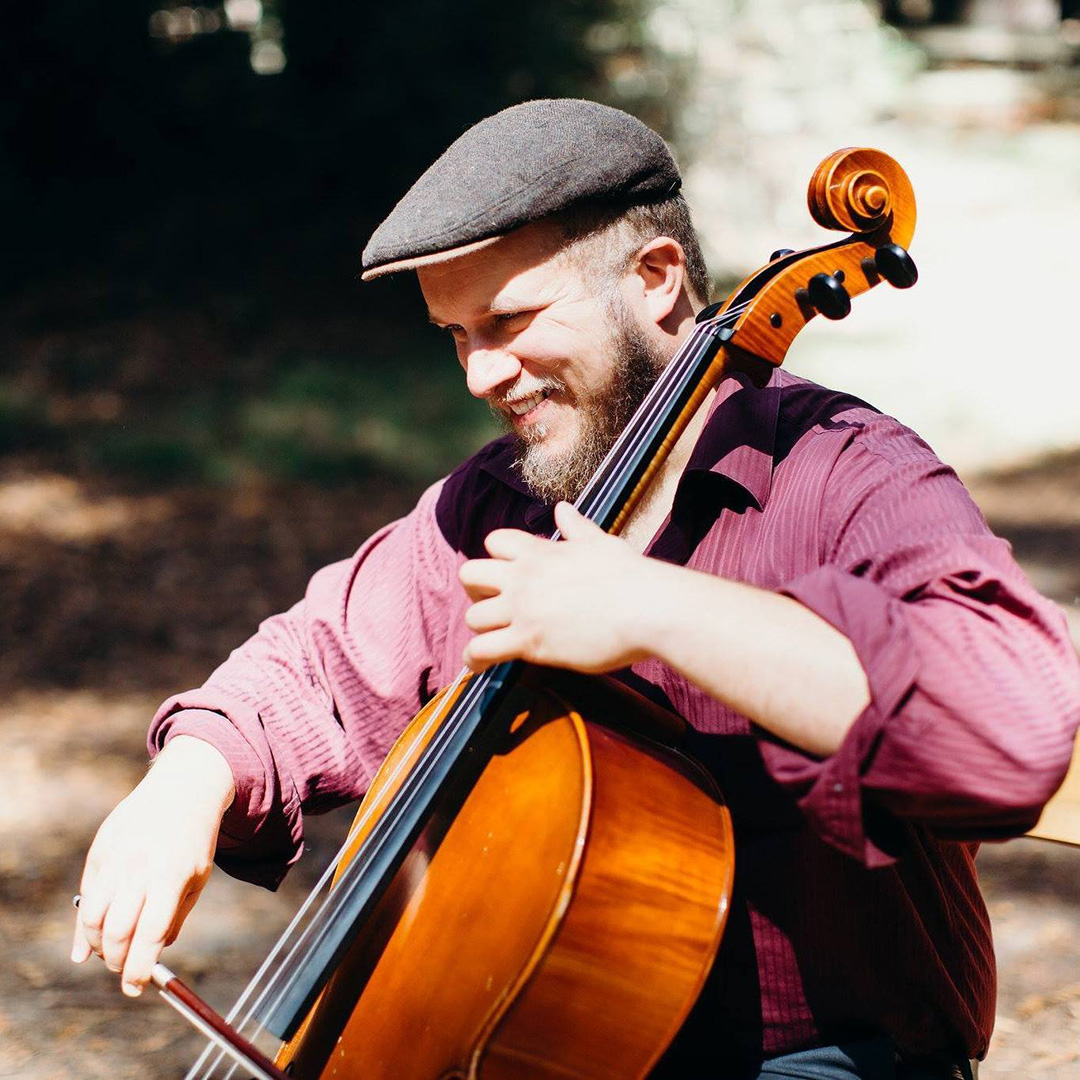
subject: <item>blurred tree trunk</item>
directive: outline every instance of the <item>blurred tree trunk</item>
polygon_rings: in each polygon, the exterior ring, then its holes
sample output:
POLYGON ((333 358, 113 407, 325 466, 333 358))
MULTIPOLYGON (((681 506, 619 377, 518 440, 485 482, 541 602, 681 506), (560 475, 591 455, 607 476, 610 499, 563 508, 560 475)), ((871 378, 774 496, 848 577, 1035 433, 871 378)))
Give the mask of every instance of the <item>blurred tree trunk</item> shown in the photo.
POLYGON ((811 224, 805 208, 805 185, 818 161, 834 149, 862 141, 881 143, 882 128, 897 111, 909 75, 921 62, 921 56, 877 16, 877 9, 861 0, 827 0, 809 6, 801 0, 668 0, 655 4, 646 26, 683 88, 678 117, 672 135, 678 147, 688 195, 714 278, 728 283, 765 261, 774 248, 820 241, 820 231, 811 224))

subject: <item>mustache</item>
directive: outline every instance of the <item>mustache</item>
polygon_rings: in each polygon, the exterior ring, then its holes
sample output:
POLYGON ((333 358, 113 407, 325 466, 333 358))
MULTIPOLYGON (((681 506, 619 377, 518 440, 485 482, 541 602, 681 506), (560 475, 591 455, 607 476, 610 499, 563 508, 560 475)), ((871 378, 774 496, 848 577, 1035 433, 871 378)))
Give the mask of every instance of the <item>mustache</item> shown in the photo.
POLYGON ((554 376, 519 381, 513 387, 500 394, 490 396, 487 400, 489 407, 496 412, 509 412, 511 404, 521 401, 538 393, 546 391, 550 393, 565 392, 567 388, 565 383, 554 376))

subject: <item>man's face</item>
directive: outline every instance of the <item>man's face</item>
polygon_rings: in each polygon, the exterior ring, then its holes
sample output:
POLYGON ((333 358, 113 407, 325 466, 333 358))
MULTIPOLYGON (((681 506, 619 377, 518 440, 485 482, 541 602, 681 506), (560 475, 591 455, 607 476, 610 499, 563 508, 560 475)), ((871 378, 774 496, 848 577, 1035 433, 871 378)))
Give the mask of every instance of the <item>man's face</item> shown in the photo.
POLYGON ((553 228, 536 224, 515 231, 492 246, 448 262, 418 269, 420 284, 433 322, 451 332, 471 393, 487 401, 501 421, 516 434, 521 445, 520 467, 527 484, 545 501, 576 498, 655 379, 663 363, 615 285, 558 253, 553 228))

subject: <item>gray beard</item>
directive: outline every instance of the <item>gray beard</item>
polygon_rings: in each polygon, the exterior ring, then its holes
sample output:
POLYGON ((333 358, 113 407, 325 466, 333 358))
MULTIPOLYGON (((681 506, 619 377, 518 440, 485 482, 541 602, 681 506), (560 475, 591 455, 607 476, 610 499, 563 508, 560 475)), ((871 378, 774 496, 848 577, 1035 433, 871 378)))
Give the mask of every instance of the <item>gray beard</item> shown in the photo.
POLYGON ((580 428, 577 441, 562 452, 554 453, 545 448, 542 441, 530 442, 519 437, 519 448, 516 464, 522 477, 532 493, 543 502, 553 504, 559 500, 574 501, 597 470, 613 444, 649 391, 666 362, 640 329, 621 312, 613 312, 615 317, 610 347, 615 362, 608 381, 586 399, 578 401, 580 428))

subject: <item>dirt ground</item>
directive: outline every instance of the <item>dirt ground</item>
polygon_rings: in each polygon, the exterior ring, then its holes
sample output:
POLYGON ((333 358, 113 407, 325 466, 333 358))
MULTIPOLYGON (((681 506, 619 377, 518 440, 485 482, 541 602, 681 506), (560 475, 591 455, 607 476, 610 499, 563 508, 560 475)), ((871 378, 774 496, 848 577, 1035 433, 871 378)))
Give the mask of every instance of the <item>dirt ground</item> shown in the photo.
MULTIPOLYGON (((114 979, 96 960, 76 969, 66 960, 75 893, 83 855, 101 818, 135 784, 145 767, 144 730, 149 715, 167 692, 194 684, 262 615, 292 602, 313 567, 347 554, 361 537, 411 500, 411 492, 390 484, 340 490, 170 491, 97 490, 23 464, 0 475, 0 759, 5 766, 0 798, 0 942, 7 960, 0 983, 0 1077, 49 1078, 179 1076, 199 1051, 202 1041, 152 993, 135 1003, 120 996, 114 979)), ((997 1029, 982 1080, 1074 1080, 1080 1076, 1080 849, 1026 840, 985 848, 979 866, 995 928, 1001 983, 997 1029)), ((343 832, 341 814, 313 823, 310 853, 277 896, 216 875, 167 962, 223 1011, 243 986, 343 832)), ((994 476, 972 478, 972 490, 1038 584, 1074 614, 1080 610, 1080 455, 1074 453, 994 476)))

